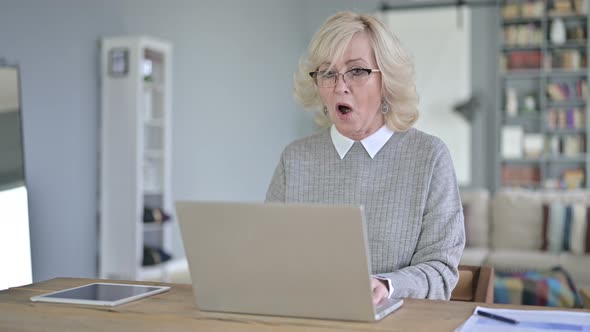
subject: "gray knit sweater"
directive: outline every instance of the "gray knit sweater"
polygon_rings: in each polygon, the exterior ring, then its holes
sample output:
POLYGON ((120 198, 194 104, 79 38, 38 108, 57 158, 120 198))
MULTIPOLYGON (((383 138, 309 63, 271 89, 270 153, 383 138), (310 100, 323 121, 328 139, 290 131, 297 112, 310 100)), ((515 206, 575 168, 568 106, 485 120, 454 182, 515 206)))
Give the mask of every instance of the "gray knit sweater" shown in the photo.
POLYGON ((394 291, 392 297, 407 297, 441 299, 449 299, 458 279, 457 267, 465 244, 464 225, 462 207, 454 169, 448 148, 441 140, 415 129, 395 133, 375 156, 372 160, 360 142, 355 142, 344 158, 340 159, 331 139, 329 128, 289 144, 283 152, 266 195, 266 201, 283 202, 303 202, 364 205, 371 259, 372 273, 391 279, 394 291))

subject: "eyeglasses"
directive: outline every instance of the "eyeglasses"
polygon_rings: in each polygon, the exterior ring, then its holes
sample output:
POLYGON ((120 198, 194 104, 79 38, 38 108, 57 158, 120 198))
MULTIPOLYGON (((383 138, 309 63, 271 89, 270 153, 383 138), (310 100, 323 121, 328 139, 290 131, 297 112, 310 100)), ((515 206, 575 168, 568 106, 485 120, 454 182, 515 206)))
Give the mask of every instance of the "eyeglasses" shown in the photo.
POLYGON ((362 85, 366 83, 371 73, 380 72, 379 69, 354 68, 342 74, 335 71, 318 71, 310 72, 309 74, 315 81, 318 86, 326 88, 330 88, 336 86, 337 82, 339 76, 342 75, 344 82, 350 86, 358 86, 362 85))

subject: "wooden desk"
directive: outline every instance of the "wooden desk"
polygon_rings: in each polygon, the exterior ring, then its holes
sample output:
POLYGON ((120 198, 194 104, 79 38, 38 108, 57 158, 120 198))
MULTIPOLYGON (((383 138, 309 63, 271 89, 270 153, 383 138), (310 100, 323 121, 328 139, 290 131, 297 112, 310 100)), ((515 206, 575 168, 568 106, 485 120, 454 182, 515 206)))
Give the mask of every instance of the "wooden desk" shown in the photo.
MULTIPOLYGON (((191 286, 182 284, 165 284, 173 287, 170 291, 145 299, 110 308, 102 307, 31 302, 29 298, 35 295, 90 283, 99 280, 89 279, 58 278, 0 292, 0 331, 142 331, 281 331, 285 332, 304 331, 452 331, 467 319, 474 310, 477 303, 437 301, 407 299, 402 307, 382 321, 375 323, 366 323, 233 314, 202 312, 196 309, 191 286)), ((164 285, 160 283, 141 282, 145 284, 164 285)), ((501 306, 515 308, 524 308, 520 306, 501 306)), ((496 307, 500 306, 488 304, 485 306, 496 307)), ((122 283, 136 283, 128 280, 122 283)), ((524 307, 539 309, 539 307, 524 307)))

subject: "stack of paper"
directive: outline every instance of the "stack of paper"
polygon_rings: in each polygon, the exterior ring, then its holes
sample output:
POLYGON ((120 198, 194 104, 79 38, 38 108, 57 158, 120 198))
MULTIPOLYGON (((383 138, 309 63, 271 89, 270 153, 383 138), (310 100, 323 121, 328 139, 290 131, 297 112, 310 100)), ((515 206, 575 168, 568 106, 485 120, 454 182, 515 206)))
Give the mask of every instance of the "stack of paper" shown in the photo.
POLYGON ((478 306, 468 320, 454 331, 457 332, 472 331, 485 332, 489 331, 518 332, 525 332, 572 331, 590 331, 590 312, 578 312, 554 310, 523 310, 501 309, 486 308, 478 306), (496 319, 486 317, 478 314, 478 310, 494 315, 504 317, 517 322, 515 323, 509 323, 496 319))

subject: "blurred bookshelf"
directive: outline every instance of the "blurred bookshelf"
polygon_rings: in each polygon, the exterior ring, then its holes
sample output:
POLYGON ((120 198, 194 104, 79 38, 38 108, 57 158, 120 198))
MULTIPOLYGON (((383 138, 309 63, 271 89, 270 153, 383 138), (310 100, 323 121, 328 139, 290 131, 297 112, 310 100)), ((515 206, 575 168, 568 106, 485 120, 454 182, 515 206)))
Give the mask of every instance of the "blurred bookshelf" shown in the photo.
POLYGON ((537 189, 569 189, 588 188, 587 175, 589 171, 590 161, 587 151, 589 122, 588 115, 588 0, 514 0, 499 2, 499 46, 497 110, 501 113, 496 122, 498 147, 495 169, 496 189, 507 187, 521 187, 537 189))

